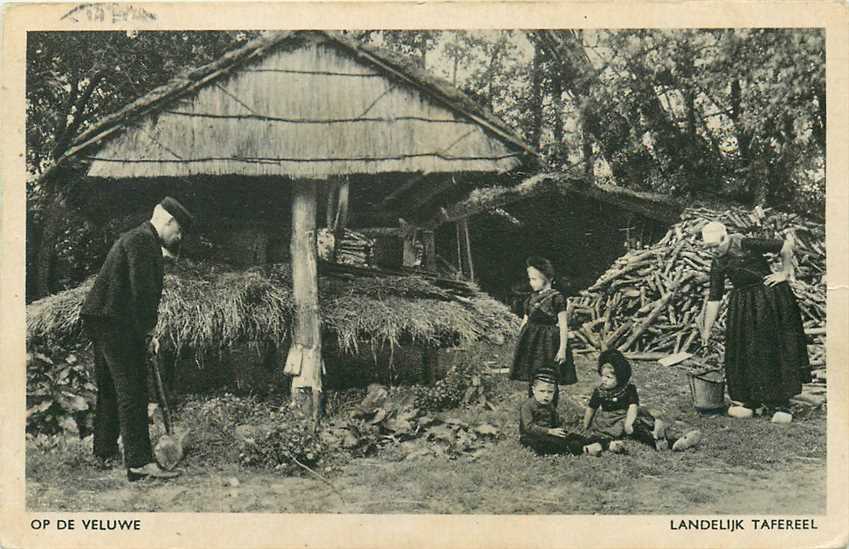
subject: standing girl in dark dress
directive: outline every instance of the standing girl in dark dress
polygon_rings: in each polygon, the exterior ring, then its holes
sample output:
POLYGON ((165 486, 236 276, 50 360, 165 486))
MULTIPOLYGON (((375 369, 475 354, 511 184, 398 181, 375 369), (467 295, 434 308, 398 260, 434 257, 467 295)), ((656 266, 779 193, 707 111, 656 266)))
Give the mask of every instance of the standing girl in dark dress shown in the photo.
POLYGON ((524 307, 524 315, 509 378, 529 382, 529 396, 532 396, 531 383, 537 369, 557 363, 558 385, 570 385, 577 382, 576 371, 568 338, 566 298, 551 286, 555 273, 551 264, 547 259, 539 257, 529 257, 526 262, 529 283, 533 292, 528 298, 524 307))
POLYGON ((763 405, 773 414, 773 421, 789 421, 789 398, 801 392, 801 383, 810 382, 810 369, 805 338, 798 304, 788 282, 793 279, 793 237, 786 240, 752 239, 736 234, 728 235, 724 225, 713 221, 701 229, 705 245, 716 250, 711 268, 710 291, 702 337, 703 344, 707 344, 723 296, 726 277, 732 281, 733 289, 729 295, 724 364, 730 399, 743 404, 729 408, 729 415, 746 418, 763 405), (764 253, 781 252, 783 270, 772 274, 764 253))

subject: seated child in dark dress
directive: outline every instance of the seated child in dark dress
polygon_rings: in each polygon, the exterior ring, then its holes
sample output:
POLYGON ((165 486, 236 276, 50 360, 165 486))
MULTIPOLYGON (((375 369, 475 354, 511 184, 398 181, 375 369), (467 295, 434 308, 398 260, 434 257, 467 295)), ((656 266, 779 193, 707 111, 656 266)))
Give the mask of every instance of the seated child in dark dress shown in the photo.
POLYGON ((608 442, 601 437, 587 437, 576 433, 572 433, 563 428, 562 423, 556 409, 556 397, 558 390, 557 370, 554 365, 550 367, 541 367, 535 372, 531 388, 532 395, 520 406, 520 443, 540 455, 555 454, 564 454, 579 455, 587 452, 586 447, 596 443, 606 448, 608 442))
MULTIPOLYGON (((630 382, 631 376, 631 365, 621 352, 611 349, 601 353, 598 360, 598 371, 601 382, 594 390, 585 411, 583 427, 586 432, 592 426, 597 436, 611 440, 608 446, 611 452, 624 452, 623 438, 631 438, 659 450, 665 450, 671 446, 673 450, 679 451, 692 447, 700 441, 701 435, 699 431, 695 430, 689 432, 679 439, 670 438, 667 434, 667 428, 663 421, 655 418, 647 411, 639 406, 639 398, 636 386, 630 382)), ((601 452, 602 448, 594 447, 588 452, 594 455, 601 452)))

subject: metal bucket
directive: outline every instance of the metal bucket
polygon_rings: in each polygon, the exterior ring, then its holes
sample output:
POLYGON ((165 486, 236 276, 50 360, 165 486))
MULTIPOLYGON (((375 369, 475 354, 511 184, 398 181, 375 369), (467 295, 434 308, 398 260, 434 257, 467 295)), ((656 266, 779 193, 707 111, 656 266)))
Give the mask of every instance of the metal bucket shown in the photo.
POLYGON ((721 371, 716 370, 705 372, 692 372, 688 373, 688 379, 692 398, 694 406, 699 412, 714 412, 719 410, 725 408, 725 381, 721 371))

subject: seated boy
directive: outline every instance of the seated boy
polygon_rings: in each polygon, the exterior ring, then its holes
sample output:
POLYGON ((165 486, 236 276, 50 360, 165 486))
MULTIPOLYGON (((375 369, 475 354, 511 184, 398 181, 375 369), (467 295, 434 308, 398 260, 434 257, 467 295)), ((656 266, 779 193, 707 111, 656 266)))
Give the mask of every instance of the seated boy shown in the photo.
POLYGON ((588 452, 589 445, 598 445, 598 449, 606 448, 608 441, 600 437, 586 437, 576 433, 572 433, 563 428, 555 405, 558 389, 557 370, 553 367, 544 367, 538 369, 533 376, 532 395, 520 406, 520 444, 529 448, 539 455, 556 454, 565 454, 578 455, 588 452))

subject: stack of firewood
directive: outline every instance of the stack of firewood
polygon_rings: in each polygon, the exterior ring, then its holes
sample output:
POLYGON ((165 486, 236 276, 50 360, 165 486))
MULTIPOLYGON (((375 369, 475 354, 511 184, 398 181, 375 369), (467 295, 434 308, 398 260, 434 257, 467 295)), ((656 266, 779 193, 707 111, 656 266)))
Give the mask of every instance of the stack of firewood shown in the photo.
MULTIPOLYGON (((795 280, 792 287, 800 305, 805 331, 809 339, 809 357, 814 368, 825 366, 825 322, 826 306, 824 226, 792 214, 767 210, 748 211, 740 209, 721 211, 700 208, 686 210, 677 224, 658 242, 650 247, 632 250, 620 258, 589 288, 570 300, 573 345, 578 352, 618 348, 633 358, 654 359, 680 352, 697 352, 700 345, 700 331, 708 293, 711 255, 701 244, 700 229, 709 221, 722 221, 730 232, 752 237, 784 239, 789 232, 795 239, 795 280)), ((713 353, 722 353, 725 313, 724 302, 713 333, 717 346, 713 353)), ((772 260, 778 265, 780 256, 772 260)))
POLYGON ((374 241, 363 234, 346 229, 342 238, 337 243, 333 231, 327 228, 318 230, 317 240, 318 254, 323 260, 343 264, 367 267, 373 264, 372 260, 374 241))

